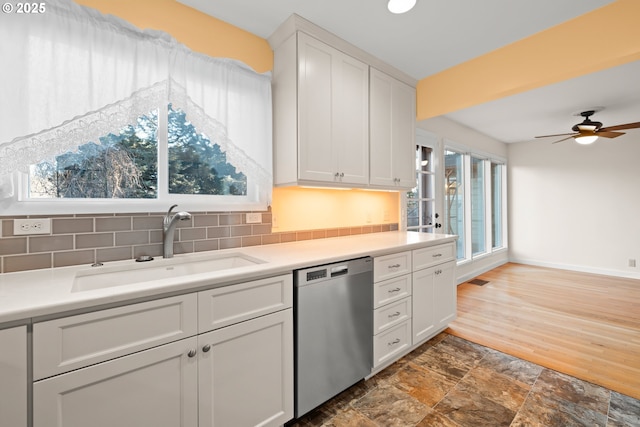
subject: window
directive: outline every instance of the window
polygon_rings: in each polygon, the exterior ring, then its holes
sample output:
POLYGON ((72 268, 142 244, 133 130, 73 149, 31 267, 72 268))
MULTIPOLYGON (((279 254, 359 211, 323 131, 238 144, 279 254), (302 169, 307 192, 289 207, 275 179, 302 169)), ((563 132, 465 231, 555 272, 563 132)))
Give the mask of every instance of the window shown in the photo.
POLYGON ((446 182, 445 205, 445 224, 447 233, 459 235, 457 250, 457 260, 469 260, 490 254, 495 251, 504 248, 505 223, 503 219, 504 205, 506 199, 505 192, 505 165, 500 162, 487 159, 478 155, 463 153, 447 148, 445 152, 445 176, 446 182))
POLYGON ((500 248, 503 247, 503 222, 502 218, 503 188, 503 173, 504 165, 502 164, 491 162, 491 208, 492 217, 491 215, 492 245, 492 249, 500 248))
POLYGON ((178 195, 220 195, 247 196, 247 179, 245 175, 237 172, 234 166, 226 162, 226 154, 203 133, 199 133, 187 119, 185 113, 169 104, 166 115, 162 118, 167 121, 166 134, 158 132, 159 117, 157 109, 139 117, 136 124, 126 126, 116 133, 111 133, 99 138, 99 143, 91 141, 79 146, 77 152, 69 152, 56 156, 53 160, 41 162, 30 167, 28 199, 154 199, 178 195), (163 173, 167 168, 159 165, 159 150, 165 151, 168 162, 168 174, 163 173), (162 188, 168 188, 167 194, 163 194, 162 188), (160 185, 160 181, 166 182, 166 186, 160 185))
POLYGON ((138 118, 137 124, 126 126, 116 133, 111 133, 99 138, 98 143, 90 141, 78 147, 77 151, 60 154, 53 159, 43 161, 30 167, 27 199, 72 199, 157 198, 158 156, 158 143, 157 139, 158 121, 158 109, 138 118))
POLYGON ((465 225, 465 195, 464 172, 464 154, 449 150, 445 150, 444 155, 445 196, 444 215, 444 225, 446 234, 455 234, 459 236, 457 242, 457 259, 463 259, 465 256, 465 248, 466 242, 464 229, 465 225))
POLYGON ((473 256, 486 252, 485 239, 485 207, 485 164, 484 160, 471 156, 471 231, 472 253, 473 256))
POLYGON ((226 58, 214 58, 192 51, 166 33, 142 31, 122 20, 70 2, 60 2, 44 16, 28 20, 10 19, 0 27, 0 50, 15 60, 0 84, 5 100, 0 104, 1 116, 13 118, 0 126, 0 198, 5 214, 20 215, 84 213, 163 212, 173 203, 186 210, 220 211, 266 209, 271 199, 272 183, 272 105, 270 73, 259 74, 240 62, 226 58), (33 70, 48 70, 44 74, 33 70))

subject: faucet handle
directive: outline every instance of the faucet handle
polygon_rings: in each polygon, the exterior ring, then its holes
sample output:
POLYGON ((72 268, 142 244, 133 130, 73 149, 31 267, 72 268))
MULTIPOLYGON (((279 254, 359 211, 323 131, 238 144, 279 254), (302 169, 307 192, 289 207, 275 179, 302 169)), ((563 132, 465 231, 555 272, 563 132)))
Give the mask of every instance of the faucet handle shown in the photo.
POLYGON ((169 216, 171 215, 172 210, 178 206, 179 205, 175 204, 171 206, 168 211, 166 215, 169 216))

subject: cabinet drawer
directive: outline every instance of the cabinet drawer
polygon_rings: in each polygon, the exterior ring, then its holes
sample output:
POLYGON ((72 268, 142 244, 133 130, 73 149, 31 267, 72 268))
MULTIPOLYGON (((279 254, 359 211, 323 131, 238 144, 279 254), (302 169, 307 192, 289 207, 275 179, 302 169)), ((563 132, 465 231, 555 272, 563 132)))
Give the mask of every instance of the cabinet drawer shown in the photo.
POLYGON ((374 308, 380 307, 395 301, 397 301, 411 295, 411 275, 408 274, 397 278, 375 283, 374 284, 374 308))
POLYGON ((406 274, 411 273, 412 269, 412 257, 410 251, 402 252, 374 258, 374 282, 386 280, 406 274))
POLYGON ((407 320, 411 318, 411 298, 407 297, 399 301, 374 310, 374 336, 390 328, 395 325, 407 320))
POLYGON ((411 341, 411 322, 408 320, 386 331, 374 336, 374 368, 393 358, 410 347, 411 341))
POLYGON ((197 334, 197 298, 195 294, 188 294, 179 296, 120 307, 38 323, 33 326, 33 375, 35 380, 58 374, 187 337, 197 334))
POLYGON ((455 259, 455 242, 450 243, 427 248, 419 249, 413 251, 413 261, 414 271, 426 268, 455 259))
POLYGON ((291 307, 293 299, 293 283, 292 274, 265 279, 198 292, 198 329, 201 333, 227 326, 236 323, 291 307))

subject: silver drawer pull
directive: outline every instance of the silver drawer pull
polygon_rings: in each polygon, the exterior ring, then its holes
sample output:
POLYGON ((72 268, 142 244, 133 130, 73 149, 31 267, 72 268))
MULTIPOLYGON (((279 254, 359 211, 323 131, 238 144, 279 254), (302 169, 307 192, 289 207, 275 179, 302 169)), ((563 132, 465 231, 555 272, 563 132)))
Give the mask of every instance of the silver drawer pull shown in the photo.
POLYGON ((187 353, 187 355, 190 359, 191 358, 195 357, 197 353, 198 352, 194 349, 193 349, 191 350, 187 353))
POLYGON ((207 344, 202 347, 202 351, 206 353, 207 352, 211 349, 211 346, 208 344, 207 344))
POLYGON ((401 339, 397 338, 393 341, 388 343, 388 346, 392 346, 399 343, 401 339))
POLYGON ((438 270, 437 271, 436 269, 435 274, 438 275, 442 273, 442 270, 440 269, 438 270))
POLYGON ((442 256, 442 254, 440 253, 436 253, 438 254, 433 254, 432 257, 435 258, 442 256))
POLYGON ((388 293, 393 293, 401 291, 401 288, 398 287, 390 290, 388 290, 388 293))
POLYGON ((398 264, 393 264, 395 265, 389 265, 388 268, 389 269, 401 268, 399 267, 402 265, 398 264))
POLYGON ((396 312, 392 314, 388 315, 388 318, 391 318, 396 317, 401 315, 402 314, 398 311, 399 312, 396 312))

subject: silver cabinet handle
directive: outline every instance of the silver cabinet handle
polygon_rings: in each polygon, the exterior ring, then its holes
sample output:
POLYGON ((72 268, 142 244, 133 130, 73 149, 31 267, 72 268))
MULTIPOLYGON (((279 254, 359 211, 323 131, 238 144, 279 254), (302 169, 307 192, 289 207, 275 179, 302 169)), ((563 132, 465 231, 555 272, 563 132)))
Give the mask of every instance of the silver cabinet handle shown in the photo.
POLYGON ((393 341, 388 343, 388 346, 392 346, 399 343, 401 339, 397 338, 393 341))
POLYGON ((202 346, 202 351, 206 353, 207 352, 211 349, 211 346, 209 344, 202 346))
POLYGON ((392 314, 388 315, 388 318, 392 318, 395 317, 400 316, 401 313, 399 311, 397 312, 396 312, 392 314))
POLYGON ((344 173, 342 173, 344 172, 340 173, 340 177, 343 178, 344 177, 344 173))
POLYGON ((432 257, 435 258, 440 257, 443 255, 440 253, 436 253, 438 254, 433 254, 432 257))
POLYGON ((399 287, 394 289, 388 290, 388 293, 393 293, 401 291, 401 287, 400 289, 399 287))
POLYGON ((190 350, 187 354, 189 358, 192 358, 196 356, 197 352, 195 349, 191 349, 193 350, 190 350))
POLYGON ((389 264, 388 269, 392 269, 399 268, 400 266, 400 264, 393 264, 395 265, 390 265, 389 264))

